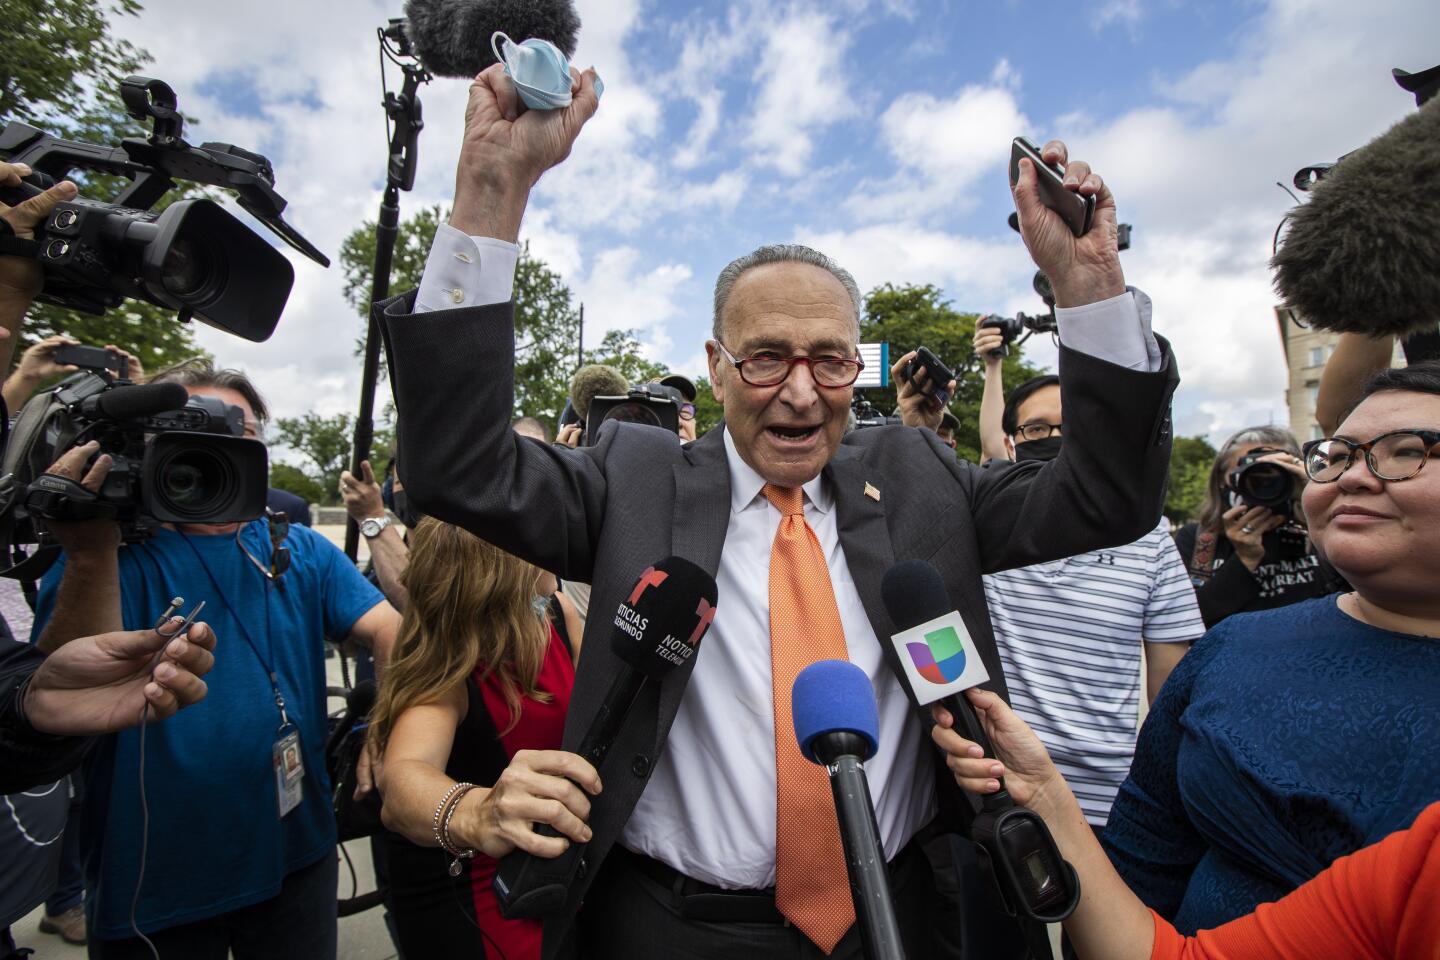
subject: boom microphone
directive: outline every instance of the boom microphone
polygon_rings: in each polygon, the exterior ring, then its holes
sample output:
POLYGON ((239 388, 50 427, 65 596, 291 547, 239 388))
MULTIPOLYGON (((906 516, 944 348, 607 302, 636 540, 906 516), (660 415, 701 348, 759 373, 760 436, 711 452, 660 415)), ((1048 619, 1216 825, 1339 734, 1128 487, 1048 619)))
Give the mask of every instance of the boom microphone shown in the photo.
POLYGON ((491 37, 497 31, 504 32, 517 43, 532 38, 547 39, 571 58, 575 50, 580 20, 571 0, 407 0, 404 7, 406 35, 424 66, 435 76, 470 79, 497 62, 491 47, 491 37))
POLYGON ((792 688, 792 718, 798 745, 805 758, 826 768, 831 783, 855 911, 861 931, 865 957, 875 960, 903 960, 905 955, 894 910, 887 869, 863 762, 874 754, 878 745, 878 712, 869 677, 858 667, 844 660, 824 660, 812 664, 798 673, 792 688))
POLYGON ((181 384, 170 382, 160 383, 118 387, 89 397, 82 402, 82 411, 86 417, 94 419, 103 418, 123 420, 145 417, 186 407, 189 395, 181 384))
POLYGON ((1272 259, 1277 291, 1307 325, 1331 331, 1400 336, 1435 329, 1440 292, 1440 164, 1440 98, 1435 98, 1361 149, 1346 156, 1311 191, 1312 199, 1291 212, 1285 241, 1272 259))
MULTIPOLYGON (((938 702, 952 714, 962 735, 981 746, 986 756, 994 756, 993 748, 963 691, 989 679, 961 618, 951 604, 940 572, 924 560, 906 560, 891 567, 881 581, 882 600, 892 620, 901 631, 890 638, 902 667, 898 677, 913 702, 922 707, 938 702)), ((1000 890, 1010 910, 1033 921, 1057 922, 1072 914, 1080 899, 1078 876, 1061 855, 1043 820, 1034 812, 1016 805, 1000 780, 1000 791, 981 797, 981 810, 972 823, 971 836, 992 868, 1000 890)), ((1044 936, 1031 925, 1021 924, 1026 937, 1044 936)))
MULTIPOLYGON (((698 565, 673 555, 646 569, 614 615, 610 649, 623 663, 575 752, 599 769, 623 726, 631 706, 647 682, 656 682, 694 658, 701 640, 716 614, 716 581, 698 565)), ((503 915, 508 919, 545 917, 564 906, 587 845, 572 842, 558 858, 538 858, 517 848, 501 860, 492 884, 503 915)), ((547 836, 559 835, 548 823, 537 826, 536 833, 547 836)))
POLYGON ((570 400, 574 411, 582 421, 588 417, 591 401, 598 396, 626 396, 630 386, 624 375, 614 367, 601 364, 591 364, 581 367, 576 373, 570 386, 570 400))

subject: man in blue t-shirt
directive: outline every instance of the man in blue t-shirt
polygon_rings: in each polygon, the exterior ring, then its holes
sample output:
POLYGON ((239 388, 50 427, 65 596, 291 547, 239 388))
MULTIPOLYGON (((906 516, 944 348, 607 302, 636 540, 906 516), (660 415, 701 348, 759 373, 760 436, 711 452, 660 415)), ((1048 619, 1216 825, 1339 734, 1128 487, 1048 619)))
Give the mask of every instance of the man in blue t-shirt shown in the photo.
MULTIPOLYGON (((174 597, 184 597, 187 609, 204 600, 204 620, 230 641, 217 648, 206 701, 146 731, 143 743, 137 730, 110 736, 88 761, 83 843, 91 958, 150 958, 137 930, 149 937, 164 959, 325 960, 336 955, 336 836, 323 750, 327 728, 323 637, 349 638, 373 650, 383 665, 398 629, 399 616, 336 547, 307 528, 292 524, 280 547, 290 555, 283 574, 266 519, 247 523, 164 527, 147 541, 122 546, 113 521, 50 525, 66 554, 43 580, 34 624, 37 645, 50 652, 78 636, 151 626, 174 597)), ((247 436, 257 436, 266 414, 262 399, 243 374, 191 363, 154 378, 183 384, 190 394, 216 397, 244 411, 247 436)), ((85 461, 97 451, 93 442, 68 453, 52 470, 97 490, 110 459, 101 455, 82 477, 85 461)))

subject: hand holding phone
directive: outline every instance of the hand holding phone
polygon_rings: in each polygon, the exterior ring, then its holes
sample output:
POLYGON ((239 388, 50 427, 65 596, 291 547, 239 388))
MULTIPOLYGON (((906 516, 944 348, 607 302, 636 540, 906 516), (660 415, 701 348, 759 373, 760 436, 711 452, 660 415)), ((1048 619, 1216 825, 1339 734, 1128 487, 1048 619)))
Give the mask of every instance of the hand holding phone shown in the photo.
POLYGON ((944 407, 949 403, 950 397, 949 384, 955 378, 953 372, 930 351, 922 345, 916 352, 916 357, 907 364, 902 372, 904 379, 913 383, 918 372, 923 369, 928 376, 924 385, 916 384, 917 391, 930 398, 939 407, 944 407))
POLYGON ((1084 235, 1092 225, 1096 200, 1094 195, 1084 196, 1064 186, 1064 170, 1045 162, 1041 157, 1041 151, 1023 137, 1016 137, 1012 143, 1012 154, 1010 164, 1010 182, 1013 187, 1019 181, 1019 161, 1023 158, 1030 159, 1037 172, 1040 200, 1049 208, 1059 214, 1076 238, 1084 235))

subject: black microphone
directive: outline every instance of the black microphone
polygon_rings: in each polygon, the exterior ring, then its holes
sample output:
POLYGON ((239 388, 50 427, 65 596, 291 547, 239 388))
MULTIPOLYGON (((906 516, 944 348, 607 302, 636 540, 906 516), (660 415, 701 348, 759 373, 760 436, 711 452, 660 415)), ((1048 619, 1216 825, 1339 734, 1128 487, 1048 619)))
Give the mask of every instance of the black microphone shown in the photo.
POLYGON ((801 753, 812 762, 825 767, 829 775, 857 920, 860 926, 865 956, 869 960, 904 960, 904 950, 897 924, 885 858, 863 763, 874 754, 878 745, 878 711, 869 678, 862 669, 844 660, 824 660, 812 664, 798 673, 792 688, 792 720, 801 753))
POLYGON ((188 392, 179 383, 167 382, 161 383, 117 387, 89 397, 82 401, 81 408, 83 415, 91 419, 127 420, 152 416, 161 413, 184 408, 188 400, 188 392))
MULTIPOLYGON (((963 691, 989 679, 961 618, 951 603, 943 579, 933 565, 923 560, 906 560, 892 566, 882 579, 881 592, 885 607, 899 632, 890 638, 897 658, 889 658, 893 669, 897 661, 902 665, 896 672, 912 702, 921 708, 938 703, 951 713, 964 737, 980 745, 987 756, 994 756, 993 747, 963 691)), ((993 872, 1009 910, 1041 922, 1058 922, 1073 913, 1081 896, 1077 874, 1062 857, 1041 816, 1015 804, 1000 780, 1000 791, 981 797, 981 810, 972 823, 971 835, 993 872)))
POLYGON ((576 48, 580 20, 571 0, 407 0, 404 7, 406 35, 424 66, 435 76, 470 79, 496 62, 491 43, 493 33, 501 30, 518 44, 533 37, 550 41, 569 58, 576 48))
MULTIPOLYGON (((673 670, 691 661, 715 614, 717 590, 714 579, 698 565, 673 555, 644 570, 628 597, 616 608, 611 635, 611 650, 623 663, 575 751, 598 770, 619 735, 634 701, 647 683, 659 681, 673 670)), ((509 919, 543 917, 564 907, 572 881, 580 867, 586 845, 572 842, 558 858, 539 858, 517 848, 500 861, 493 884, 502 915, 509 919)), ((535 831, 544 836, 559 835, 549 824, 540 824, 535 831)))

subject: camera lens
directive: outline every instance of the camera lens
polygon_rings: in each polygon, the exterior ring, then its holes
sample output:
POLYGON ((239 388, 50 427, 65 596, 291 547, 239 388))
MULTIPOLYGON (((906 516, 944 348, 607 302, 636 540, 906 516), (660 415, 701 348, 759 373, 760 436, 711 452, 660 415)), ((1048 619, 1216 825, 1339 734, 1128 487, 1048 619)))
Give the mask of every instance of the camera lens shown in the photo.
POLYGON ((639 403, 626 403, 615 406, 605 417, 606 421, 612 420, 656 426, 661 426, 660 420, 656 413, 645 404, 639 403))
POLYGON ((178 298, 195 299, 212 284, 213 274, 211 260, 204 248, 189 239, 180 239, 175 241, 167 251, 162 265, 161 280, 167 291, 178 298))
POLYGON ((158 467, 155 494, 157 500, 176 515, 195 518, 198 523, 224 509, 235 493, 236 483, 230 463, 210 449, 197 446, 187 446, 179 449, 158 467))
POLYGON ((1255 463, 1243 468, 1239 473, 1237 489, 1248 501, 1259 504, 1275 504, 1287 501, 1291 496, 1293 484, 1290 474, 1281 467, 1272 463, 1255 463))

